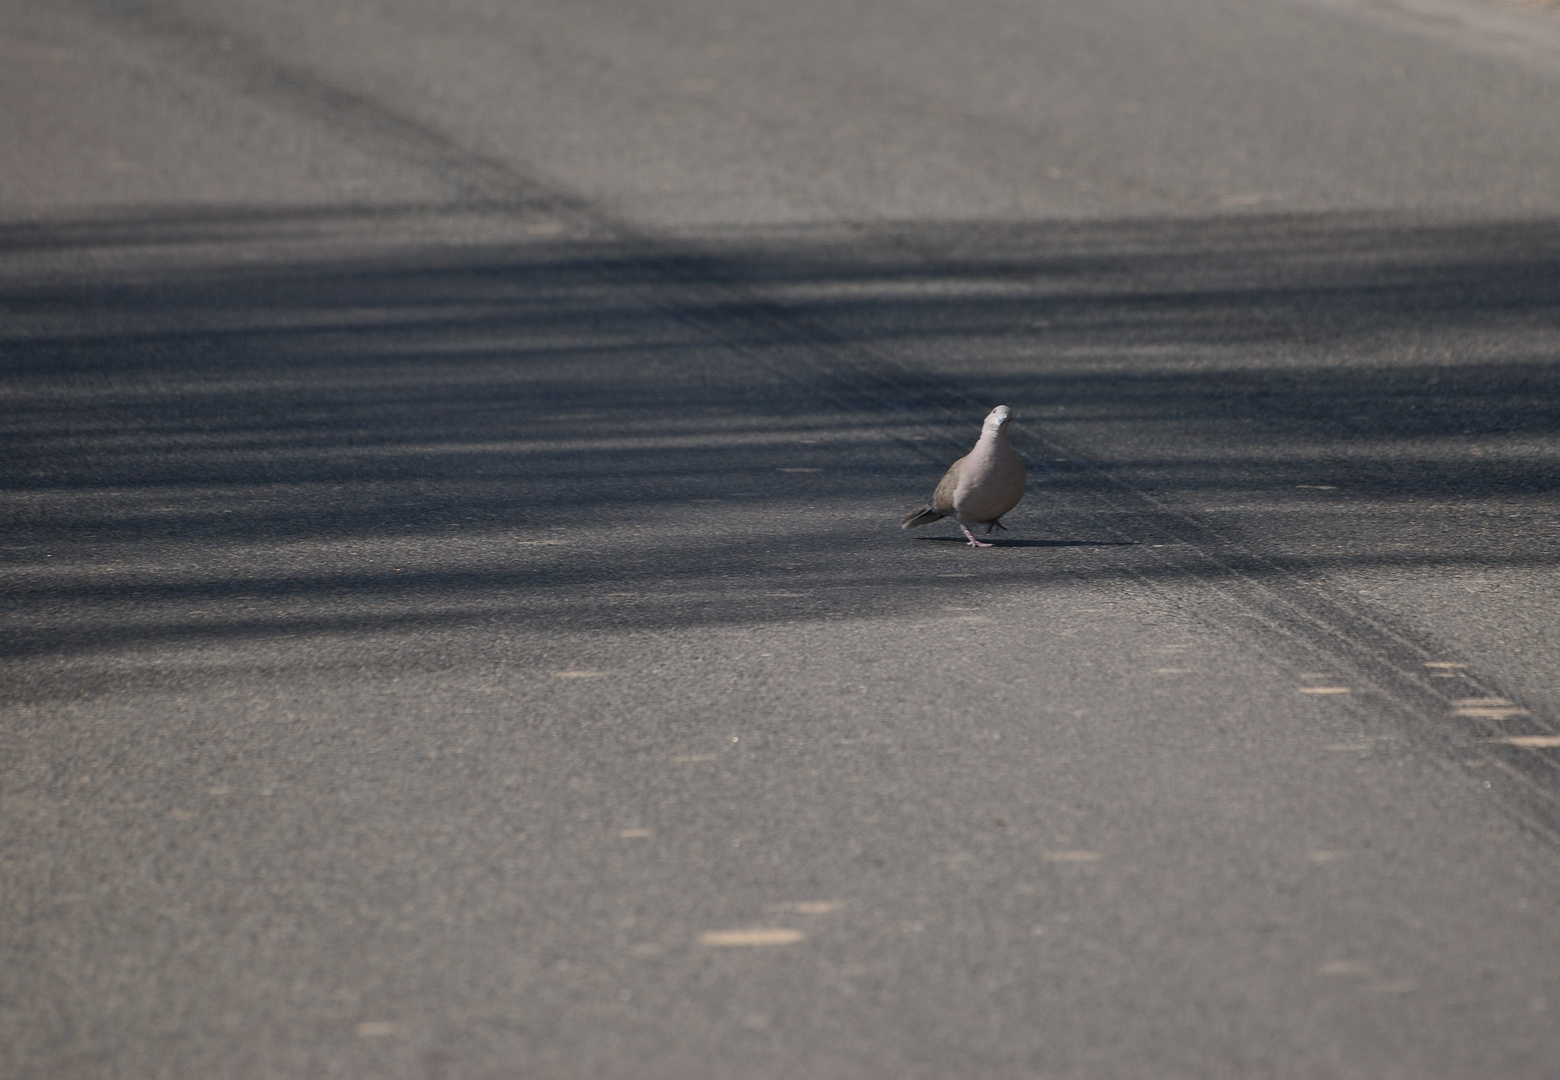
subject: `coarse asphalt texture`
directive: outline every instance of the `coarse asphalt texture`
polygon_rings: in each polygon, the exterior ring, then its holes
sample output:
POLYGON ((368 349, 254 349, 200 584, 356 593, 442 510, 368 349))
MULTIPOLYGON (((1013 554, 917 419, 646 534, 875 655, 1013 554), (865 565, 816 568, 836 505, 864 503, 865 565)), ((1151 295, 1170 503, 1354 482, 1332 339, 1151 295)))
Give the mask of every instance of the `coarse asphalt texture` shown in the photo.
POLYGON ((0 1, 0 1078, 814 1079, 1554 1078, 1560 1070, 1560 11, 1490 0, 666 0, 0 1), (995 404, 1010 404, 1031 487, 992 549, 969 549, 951 525, 899 530, 995 404))

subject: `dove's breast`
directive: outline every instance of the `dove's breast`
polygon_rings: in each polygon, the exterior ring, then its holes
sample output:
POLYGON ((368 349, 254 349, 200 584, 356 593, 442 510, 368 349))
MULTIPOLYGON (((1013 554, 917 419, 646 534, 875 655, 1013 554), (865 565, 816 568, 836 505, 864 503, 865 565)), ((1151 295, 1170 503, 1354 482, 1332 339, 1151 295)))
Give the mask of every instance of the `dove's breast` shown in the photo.
POLYGON ((981 455, 972 454, 964 460, 958 485, 953 495, 953 508, 960 523, 969 524, 993 521, 1012 509, 1023 497, 1026 484, 1026 471, 1022 462, 1003 441, 992 448, 990 453, 981 455))

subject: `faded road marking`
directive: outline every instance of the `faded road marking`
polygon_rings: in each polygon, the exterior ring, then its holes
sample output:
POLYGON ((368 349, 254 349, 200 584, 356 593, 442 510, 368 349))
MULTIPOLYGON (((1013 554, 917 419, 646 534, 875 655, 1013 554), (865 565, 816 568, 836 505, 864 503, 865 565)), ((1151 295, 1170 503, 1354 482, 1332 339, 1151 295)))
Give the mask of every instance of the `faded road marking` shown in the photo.
POLYGON ((723 931, 713 931, 702 934, 699 939, 701 944, 720 947, 762 947, 788 945, 801 941, 805 936, 801 931, 781 928, 751 928, 723 931))
POLYGON ((1334 960, 1323 963, 1316 971, 1321 975, 1332 976, 1366 974, 1369 970, 1367 966, 1358 962, 1342 960, 1334 960))
POLYGON ((1527 709, 1514 705, 1509 699, 1498 697, 1456 699, 1452 702, 1454 715, 1463 717, 1496 720, 1502 720, 1517 716, 1529 715, 1527 709))
POLYGON ((842 901, 798 901, 765 904, 765 910, 773 912, 793 912, 798 914, 811 915, 825 914, 839 909, 844 906, 842 901))

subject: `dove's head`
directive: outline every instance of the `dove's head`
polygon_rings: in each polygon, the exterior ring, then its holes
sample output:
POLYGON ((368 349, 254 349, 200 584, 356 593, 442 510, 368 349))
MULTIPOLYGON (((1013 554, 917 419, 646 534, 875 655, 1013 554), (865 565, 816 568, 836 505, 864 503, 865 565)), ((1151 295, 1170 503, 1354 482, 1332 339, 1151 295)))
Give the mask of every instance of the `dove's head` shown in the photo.
POLYGON ((1011 409, 1005 405, 999 405, 990 412, 983 423, 983 430, 1003 434, 1011 418, 1011 409))

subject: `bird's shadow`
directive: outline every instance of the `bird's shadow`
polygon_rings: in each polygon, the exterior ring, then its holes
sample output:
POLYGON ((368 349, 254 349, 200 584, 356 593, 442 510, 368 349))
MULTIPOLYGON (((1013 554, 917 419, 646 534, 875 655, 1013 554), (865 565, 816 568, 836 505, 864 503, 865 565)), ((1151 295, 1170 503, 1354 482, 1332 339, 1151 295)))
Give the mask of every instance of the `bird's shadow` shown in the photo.
MULTIPOLYGON (((1021 548, 1107 547, 1112 546, 1138 546, 1138 542, 1130 541, 1015 539, 988 539, 992 547, 1021 548)), ((908 538, 915 542, 945 543, 967 545, 968 541, 961 537, 945 536, 923 536, 908 538)))

